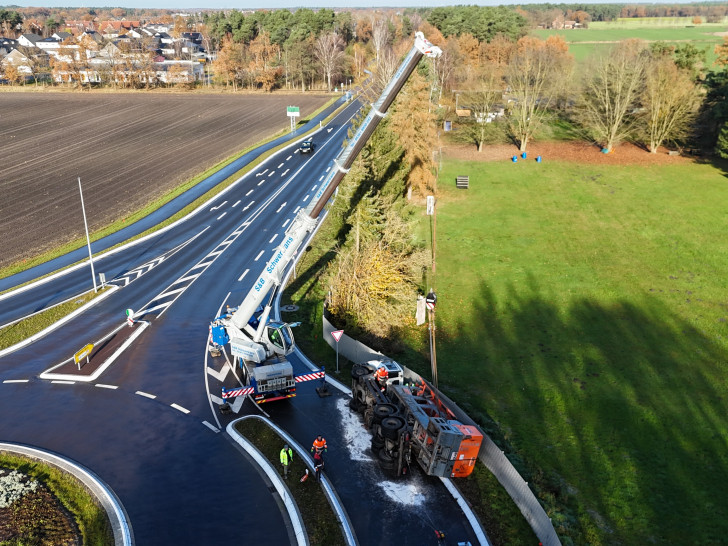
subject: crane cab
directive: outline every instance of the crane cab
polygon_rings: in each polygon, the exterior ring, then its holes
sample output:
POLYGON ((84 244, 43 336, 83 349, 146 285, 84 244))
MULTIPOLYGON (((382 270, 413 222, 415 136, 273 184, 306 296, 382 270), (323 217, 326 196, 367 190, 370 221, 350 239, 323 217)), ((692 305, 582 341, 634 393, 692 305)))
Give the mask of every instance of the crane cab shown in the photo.
POLYGON ((275 321, 267 324, 265 328, 265 335, 267 342, 267 346, 275 354, 285 356, 291 353, 295 346, 294 339, 289 324, 275 321))

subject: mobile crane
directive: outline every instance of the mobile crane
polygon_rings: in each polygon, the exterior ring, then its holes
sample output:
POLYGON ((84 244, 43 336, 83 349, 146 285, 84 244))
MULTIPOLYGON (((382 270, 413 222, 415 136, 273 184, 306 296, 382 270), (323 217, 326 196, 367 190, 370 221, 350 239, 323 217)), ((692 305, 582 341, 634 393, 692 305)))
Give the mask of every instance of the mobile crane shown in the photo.
POLYGON ((245 375, 246 387, 223 392, 223 400, 242 395, 252 395, 257 403, 295 396, 296 382, 323 377, 323 372, 294 377, 291 364, 285 359, 296 347, 290 324, 269 320, 276 294, 280 289, 286 268, 317 223, 319 215, 384 116, 422 57, 438 57, 443 52, 427 41, 422 33, 417 32, 413 46, 348 144, 333 161, 334 165, 307 207, 299 211, 269 261, 240 305, 213 320, 210 327, 210 350, 213 355, 219 354, 222 348, 229 344, 231 353, 240 363, 245 375))

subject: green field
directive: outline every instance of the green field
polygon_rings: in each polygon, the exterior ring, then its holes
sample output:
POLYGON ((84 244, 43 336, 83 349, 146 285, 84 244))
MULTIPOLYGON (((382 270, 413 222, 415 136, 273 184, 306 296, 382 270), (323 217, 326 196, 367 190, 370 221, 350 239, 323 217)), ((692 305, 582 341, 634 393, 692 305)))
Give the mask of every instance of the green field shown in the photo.
POLYGON ((719 544, 728 536, 728 421, 728 245, 724 244, 728 228, 726 171, 710 165, 689 164, 666 167, 589 166, 555 162, 447 162, 442 167, 437 217, 437 350, 440 383, 481 420, 496 423, 501 439, 516 451, 530 483, 535 483, 558 532, 569 532, 576 544, 719 544), (470 176, 470 190, 455 190, 454 178, 465 173, 470 176), (556 507, 569 504, 579 507, 568 514, 556 507))

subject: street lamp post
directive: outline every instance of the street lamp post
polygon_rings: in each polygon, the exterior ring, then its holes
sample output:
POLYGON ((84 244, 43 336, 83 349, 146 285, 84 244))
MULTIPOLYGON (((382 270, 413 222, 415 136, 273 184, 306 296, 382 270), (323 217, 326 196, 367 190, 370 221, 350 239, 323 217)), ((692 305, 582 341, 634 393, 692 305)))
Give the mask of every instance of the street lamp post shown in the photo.
POLYGON ((91 251, 90 240, 87 222, 83 197, 80 177, 78 177, 79 190, 81 199, 82 211, 84 222, 85 230, 87 241, 87 245, 92 276, 92 278, 94 289, 94 293, 98 291, 96 282, 94 269, 92 252, 91 251))

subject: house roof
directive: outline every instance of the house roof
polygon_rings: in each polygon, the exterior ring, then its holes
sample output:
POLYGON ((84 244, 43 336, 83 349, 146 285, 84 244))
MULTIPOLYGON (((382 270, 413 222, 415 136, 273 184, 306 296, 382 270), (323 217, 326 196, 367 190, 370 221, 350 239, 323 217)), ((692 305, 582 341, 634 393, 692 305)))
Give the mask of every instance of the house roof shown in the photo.
POLYGON ((40 35, 33 33, 26 33, 21 35, 21 37, 33 43, 34 43, 43 39, 40 35))

